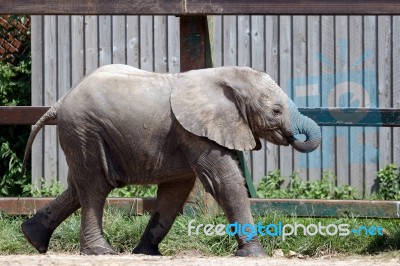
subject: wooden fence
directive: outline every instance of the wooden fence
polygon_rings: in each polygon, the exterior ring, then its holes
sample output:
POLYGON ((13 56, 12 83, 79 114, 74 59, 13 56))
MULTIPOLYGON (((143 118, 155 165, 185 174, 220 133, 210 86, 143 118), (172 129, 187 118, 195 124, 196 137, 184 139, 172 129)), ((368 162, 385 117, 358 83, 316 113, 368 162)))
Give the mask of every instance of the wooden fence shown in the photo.
MULTIPOLYGON (((231 65, 248 66, 268 72, 294 100, 299 107, 362 107, 399 108, 400 64, 397 59, 400 54, 400 16, 310 16, 218 15, 211 18, 212 55, 214 66, 231 65)), ((165 72, 176 72, 180 71, 179 52, 179 18, 171 16, 32 16, 33 81, 32 94, 32 105, 37 106, 52 104, 85 74, 99 66, 111 63, 124 63, 150 71, 165 72)), ((368 196, 374 189, 377 170, 387 164, 393 162, 400 164, 399 128, 351 127, 322 127, 322 146, 310 155, 301 154, 286 147, 280 147, 265 142, 262 150, 245 154, 255 183, 270 170, 280 169, 286 177, 294 171, 298 171, 302 179, 315 180, 320 179, 323 172, 328 171, 337 175, 339 184, 350 184, 368 196)), ((55 126, 47 126, 33 145, 33 177, 57 178, 65 183, 67 168, 63 154, 58 144, 55 126)))
MULTIPOLYGON (((350 14, 389 15, 400 15, 400 2, 393 0, 376 1, 372 0, 312 0, 308 1, 278 0, 235 0, 227 2, 223 0, 161 0, 156 2, 149 0, 120 0, 116 1, 102 0, 87 1, 71 0, 33 0, 28 2, 24 0, 0 0, 0 10, 5 14, 29 14, 42 15, 46 14, 61 15, 69 14, 74 15, 180 15, 182 24, 186 26, 192 26, 205 18, 199 15, 237 15, 241 14, 254 15, 262 14, 267 15, 285 14, 296 15, 345 15, 348 21, 338 26, 339 30, 347 28, 348 37, 358 44, 360 43, 360 35, 350 30, 353 26, 350 14)), ((313 73, 307 65, 306 78, 290 79, 290 92, 295 92, 296 100, 299 92, 318 92, 323 88, 335 86, 334 96, 327 94, 315 93, 320 102, 338 102, 340 106, 353 102, 353 108, 306 108, 300 109, 316 119, 320 125, 395 126, 400 126, 400 109, 358 109, 359 106, 370 102, 369 94, 377 96, 387 91, 388 86, 379 87, 377 85, 390 79, 390 88, 394 87, 396 64, 395 60, 386 60, 382 65, 381 56, 371 53, 376 62, 391 70, 390 75, 383 75, 376 72, 359 71, 351 71, 354 66, 367 65, 364 61, 372 56, 362 56, 360 60, 353 60, 353 64, 347 63, 347 71, 331 73, 322 72, 322 63, 327 62, 335 71, 338 64, 337 51, 349 50, 348 40, 347 47, 343 44, 334 49, 334 63, 322 53, 317 74, 313 76, 307 74, 313 73), (362 91, 362 102, 360 96, 351 100, 357 91, 362 91), (363 89, 371 86, 377 90, 367 90, 363 89)), ((289 214, 312 216, 341 216, 353 213, 362 217, 375 217, 398 218, 400 202, 392 201, 348 201, 304 200, 260 200, 251 200, 252 210, 256 213, 265 213, 277 208, 289 214)), ((48 107, 0 107, 0 125, 13 124, 32 124, 48 107)), ((281 17, 277 17, 279 31, 273 31, 278 44, 273 50, 279 70, 294 72, 293 64, 281 65, 281 58, 292 58, 295 45, 293 39, 294 17, 290 17, 290 28, 284 35, 289 47, 282 48, 281 17)), ((194 48, 199 54, 196 61, 181 54, 182 68, 187 69, 207 66, 203 57, 204 47, 204 34, 196 35, 192 33, 187 34, 183 26, 180 33, 184 40, 188 38, 202 39, 203 42, 181 42, 184 52, 194 48)), ((25 213, 34 211, 38 205, 44 204, 43 199, 36 203, 35 199, 2 198, 0 202, 0 209, 10 213, 25 213), (9 210, 13 205, 16 210, 9 210)), ((384 54, 395 54, 397 35, 394 18, 390 16, 390 35, 390 41, 384 38, 384 54)), ((364 17, 354 17, 362 20, 361 45, 356 45, 357 49, 364 50, 364 37, 371 31, 365 31, 364 17)), ((381 37, 375 34, 375 48, 382 50, 380 43, 381 37)), ((319 22, 319 38, 324 37, 323 20, 319 22)), ((149 208, 150 201, 143 200, 142 207, 137 210, 149 208)), ((347 142, 353 149, 356 143, 357 137, 347 142)), ((330 38, 325 44, 321 42, 317 45, 322 52, 330 38)), ((334 20, 335 28, 333 35, 336 40, 336 17, 328 16, 334 20)), ((350 62, 351 51, 344 56, 350 62)), ((329 154, 329 147, 324 147, 324 154, 329 154)), ((308 65, 309 48, 307 44, 306 52, 308 65)), ((307 19, 306 33, 308 38, 309 27, 307 19)), ((397 96, 394 90, 389 90, 393 97, 397 96)), ((137 198, 129 201, 136 206, 137 198)), ((221 29, 226 29, 223 17, 221 29)), ((265 37, 269 27, 265 24, 265 37)), ((44 65, 43 59, 39 64, 43 69, 44 65)), ((378 132, 377 141, 382 142, 378 132)), ((307 98, 306 105, 313 101, 307 98)), ((397 132, 393 130, 393 137, 397 136, 397 132)), ((125 207, 129 200, 122 202, 125 207)), ((379 16, 375 21, 375 26, 379 21, 379 16)), ((44 43, 39 43, 42 47, 44 52, 44 43)), ((341 56, 339 62, 345 61, 341 56)), ((43 31, 41 39, 45 39, 43 31)), ((46 83, 42 76, 42 84, 46 83)), ((135 210, 132 204, 130 210, 135 210)), ((205 29, 204 24, 199 28, 205 29)), ((117 201, 112 204, 120 205, 117 201)), ((330 136, 325 134, 325 139, 330 136)), ((365 146, 364 151, 369 151, 365 146)))

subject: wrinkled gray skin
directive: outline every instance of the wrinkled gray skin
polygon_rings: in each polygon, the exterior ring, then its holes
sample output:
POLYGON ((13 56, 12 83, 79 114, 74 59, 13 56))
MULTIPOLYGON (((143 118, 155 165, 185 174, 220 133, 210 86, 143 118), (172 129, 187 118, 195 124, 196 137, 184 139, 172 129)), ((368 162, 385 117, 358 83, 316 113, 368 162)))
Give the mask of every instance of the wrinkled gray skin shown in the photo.
MULTIPOLYGON (((156 208, 138 245, 132 252, 155 255, 159 254, 158 246, 168 232, 193 187, 196 176, 200 179, 206 190, 211 193, 223 209, 229 222, 253 224, 247 193, 241 173, 236 162, 235 150, 252 150, 261 148, 259 137, 279 145, 291 145, 299 151, 309 152, 317 148, 320 142, 320 129, 311 119, 301 115, 293 103, 267 74, 243 67, 226 67, 192 71, 179 74, 159 74, 147 72, 124 65, 108 65, 98 69, 86 77, 73 89, 58 101, 34 126, 28 142, 25 158, 26 163, 35 135, 49 119, 57 119, 60 142, 69 166, 68 188, 63 194, 22 224, 22 229, 26 238, 41 253, 46 252, 52 233, 60 223, 80 207, 82 215, 80 239, 81 254, 115 254, 102 235, 102 216, 106 197, 112 189, 130 184, 158 184, 156 208), (307 138, 305 142, 294 139, 295 134, 305 134, 307 138)), ((247 241, 244 236, 239 236, 236 256, 263 256, 264 252, 257 238, 247 241)))

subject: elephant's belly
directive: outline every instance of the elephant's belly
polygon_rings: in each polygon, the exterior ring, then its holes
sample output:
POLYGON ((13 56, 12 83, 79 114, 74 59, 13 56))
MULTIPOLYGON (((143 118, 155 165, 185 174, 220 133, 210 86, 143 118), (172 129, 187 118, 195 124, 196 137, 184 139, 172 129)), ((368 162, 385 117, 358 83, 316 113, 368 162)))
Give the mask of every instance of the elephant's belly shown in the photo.
POLYGON ((174 152, 168 152, 161 154, 160 153, 153 157, 148 151, 142 154, 134 152, 131 154, 133 155, 132 160, 124 162, 126 168, 122 171, 124 174, 115 178, 120 185, 135 184, 159 184, 194 175, 194 172, 184 158, 179 150, 175 150, 174 152))

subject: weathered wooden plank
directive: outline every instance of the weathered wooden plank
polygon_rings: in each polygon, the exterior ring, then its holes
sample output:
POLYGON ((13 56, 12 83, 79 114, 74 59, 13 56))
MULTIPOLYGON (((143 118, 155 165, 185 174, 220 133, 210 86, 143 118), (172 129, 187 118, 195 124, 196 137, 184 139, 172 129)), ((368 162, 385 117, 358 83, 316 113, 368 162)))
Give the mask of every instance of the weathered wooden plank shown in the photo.
MULTIPOLYGON (((391 62, 393 62, 392 67, 392 82, 393 86, 398 86, 400 83, 400 60, 396 60, 400 57, 400 16, 393 16, 392 23, 392 34, 393 38, 392 45, 393 45, 392 50, 392 58, 396 58, 391 62)), ((392 145, 393 153, 393 161, 397 163, 400 162, 400 128, 393 128, 393 147, 392 145)), ((400 90, 393 88, 393 108, 400 108, 400 90)))
MULTIPOLYGON (((57 16, 45 16, 44 19, 44 70, 45 75, 44 78, 44 104, 51 107, 57 100, 57 55, 57 16)), ((43 178, 48 181, 58 177, 58 162, 56 126, 49 126, 44 128, 44 164, 46 165, 43 178)))
MULTIPOLYGON (((334 63, 335 59, 334 44, 334 16, 323 16, 321 20, 321 57, 323 58, 321 62, 321 86, 320 90, 321 104, 323 106, 333 107, 336 106, 335 99, 335 83, 334 76, 335 70, 334 63)), ((323 151, 321 154, 322 164, 321 171, 324 172, 328 171, 330 172, 334 172, 336 163, 335 152, 335 129, 330 127, 325 127, 321 129, 322 138, 321 143, 321 150, 323 151)))
POLYGON ((125 37, 126 33, 126 16, 112 16, 112 63, 117 64, 126 64, 126 41, 125 37))
MULTIPOLYGON (((378 99, 376 74, 377 64, 376 58, 377 50, 376 46, 377 42, 377 34, 370 34, 377 31, 376 23, 377 19, 375 16, 363 16, 364 24, 364 50, 363 54, 365 58, 364 61, 363 72, 365 70, 363 88, 364 86, 364 106, 373 108, 377 108, 379 103, 378 99)), ((378 128, 373 127, 363 128, 365 141, 364 152, 364 156, 363 165, 365 170, 363 175, 365 190, 364 194, 368 197, 376 190, 375 186, 378 167, 377 161, 379 156, 378 149, 378 128)))
POLYGON ((154 71, 156 72, 163 73, 167 72, 168 67, 167 36, 167 16, 154 16, 154 28, 153 32, 154 36, 154 71))
POLYGON ((285 215, 292 215, 298 217, 349 217, 372 218, 388 218, 392 219, 396 218, 400 218, 400 201, 379 201, 357 200, 316 200, 308 199, 304 200, 294 199, 250 199, 252 211, 253 215, 263 215, 276 212, 285 215))
POLYGON ((98 60, 99 58, 98 53, 99 55, 98 30, 98 16, 84 16, 84 30, 85 34, 84 35, 85 40, 84 44, 85 44, 84 48, 85 62, 85 73, 89 73, 98 68, 99 64, 98 60))
MULTIPOLYGON (((293 32, 292 36, 293 50, 292 64, 293 64, 293 76, 290 86, 292 91, 293 99, 294 103, 299 107, 307 107, 307 98, 303 95, 297 95, 294 91, 295 89, 293 85, 295 78, 302 78, 306 77, 307 73, 307 61, 306 42, 307 44, 306 17, 304 16, 293 16, 293 32)), ((307 181, 309 175, 308 170, 307 158, 307 154, 302 153, 298 152, 294 152, 293 157, 293 162, 294 168, 293 170, 297 172, 302 180, 307 181)), ((307 89, 307 87, 305 86, 302 88, 307 89)))
MULTIPOLYGON (((293 51, 292 42, 292 16, 280 16, 279 31, 280 31, 279 50, 279 83, 282 88, 290 98, 293 98, 292 89, 290 85, 290 81, 292 80, 292 55, 293 51)), ((288 146, 279 146, 280 162, 279 167, 283 176, 290 176, 293 172, 293 151, 292 147, 288 146)))
POLYGON ((82 79, 85 73, 85 69, 84 60, 85 57, 84 52, 84 16, 71 16, 71 50, 72 58, 71 56, 72 82, 73 85, 82 79))
MULTIPOLYGON (((111 20, 112 20, 111 16, 99 16, 98 20, 99 34, 99 66, 107 65, 112 63, 112 26, 111 20)), ((127 37, 130 33, 128 30, 127 35, 127 37)))
POLYGON ((151 16, 140 16, 140 65, 139 67, 143 70, 152 71, 154 70, 154 66, 153 62, 154 60, 153 47, 153 17, 151 16))
MULTIPOLYGON (((363 106, 363 97, 364 91, 362 86, 363 82, 363 77, 361 76, 363 69, 363 63, 359 61, 362 58, 363 50, 362 16, 355 16, 349 18, 349 63, 350 67, 348 87, 349 87, 349 106, 355 108, 363 106)), ((351 144, 349 147, 350 159, 350 184, 362 191, 364 190, 364 179, 363 181, 364 170, 362 165, 365 145, 363 130, 362 128, 350 128, 350 136, 349 140, 351 144)))
MULTIPOLYGON (((250 199, 251 208, 253 215, 264 215, 274 213, 285 215, 300 217, 349 217, 372 218, 381 218, 400 219, 400 201, 378 201, 356 200, 327 200, 297 199, 250 199)), ((41 208, 50 203, 55 198, 0 198, 0 209, 3 213, 11 215, 31 215, 41 208)), ((156 201, 155 198, 107 198, 106 203, 106 208, 118 209, 130 215, 142 215, 145 213, 150 213, 154 210, 156 201)), ((184 208, 183 214, 196 214, 197 210, 193 207, 191 202, 188 202, 184 208)))
POLYGON ((233 0, 229 1, 221 0, 160 0, 156 2, 152 0, 120 0, 116 1, 96 0, 90 2, 75 0, 31 0, 27 6, 26 0, 16 0, 12 1, 4 0, 0 0, 0 7, 2 14, 110 14, 138 15, 142 14, 153 15, 169 15, 204 14, 400 14, 400 2, 393 0, 385 0, 381 1, 369 0, 338 0, 334 1, 326 0, 295 1, 291 0, 254 0, 250 1, 242 0, 233 0))
POLYGON ((230 15, 228 16, 223 16, 223 37, 222 35, 223 40, 222 49, 223 47, 222 53, 223 65, 226 66, 236 66, 238 62, 237 61, 238 48, 237 46, 238 42, 237 37, 237 32, 236 28, 237 24, 237 16, 230 15))
MULTIPOLYGON (((233 24, 237 27, 237 64, 239 66, 248 66, 248 67, 252 66, 253 61, 252 54, 253 45, 252 34, 253 27, 250 29, 250 16, 236 16, 237 22, 233 24)), ((233 22, 228 25, 232 26, 233 22)), ((234 35, 231 36, 234 37, 234 35)))
MULTIPOLYGON (((44 83, 43 50, 43 23, 44 19, 43 16, 31 16, 31 42, 32 64, 32 86, 31 101, 33 106, 40 106, 44 105, 43 92, 44 83)), ((44 134, 42 130, 38 134, 32 146, 31 161, 32 167, 31 169, 32 183, 34 187, 39 188, 40 185, 39 178, 44 175, 43 158, 43 142, 44 134)), ((14 108, 8 110, 2 106, 2 115, 0 115, 0 124, 6 125, 9 123, 24 124, 33 125, 45 111, 41 111, 39 115, 35 116, 35 111, 28 112, 18 111, 14 108), (33 120, 28 119, 29 116, 33 116, 33 120)))
POLYGON ((212 53, 213 67, 219 67, 223 65, 223 16, 214 16, 212 17, 213 21, 213 27, 209 30, 212 31, 212 38, 211 47, 212 53))
MULTIPOLYGON (((226 66, 227 64, 231 65, 246 66, 250 67, 252 63, 251 48, 251 41, 250 16, 233 16, 226 20, 226 26, 225 33, 229 35, 229 38, 223 40, 225 49, 233 49, 229 59, 228 57, 226 62, 224 55, 224 62, 226 66), (237 55, 233 55, 234 52, 237 55)), ((247 164, 249 172, 255 182, 264 175, 263 169, 265 161, 258 158, 260 160, 254 160, 255 156, 253 156, 255 152, 244 151, 243 155, 247 164)), ((258 154, 260 151, 257 151, 258 154)))
MULTIPOLYGON (((25 197, 18 198, 14 198, 10 197, 8 198, 0 198, 0 210, 4 213, 10 215, 31 215, 37 212, 39 209, 44 207, 50 203, 55 198, 23 198, 25 197)), ((155 198, 107 198, 105 205, 106 208, 117 209, 127 214, 132 215, 142 215, 146 213, 151 213, 154 208, 155 208, 156 200, 155 198)))
MULTIPOLYGON (((85 59, 85 33, 84 16, 71 16, 70 19, 71 36, 70 45, 70 54, 71 54, 69 67, 71 72, 71 87, 75 86, 78 82, 82 79, 86 72, 85 59)), ((62 58, 59 58, 60 64, 67 64, 67 62, 61 62, 62 58)), ((47 166, 45 164, 44 168, 47 166)))
POLYGON ((89 15, 142 15, 147 14, 151 15, 172 14, 176 14, 183 13, 182 0, 160 0, 156 2, 152 0, 120 0, 116 1, 96 0, 88 2, 89 1, 65 0, 30 0, 28 5, 26 0, 17 1, 1 0, 0 3, 0 10, 2 10, 2 14, 41 14, 45 15, 54 14, 89 15))
MULTIPOLYGON (((381 108, 390 108, 393 97, 391 82, 392 84, 391 73, 392 69, 391 48, 391 17, 387 16, 378 16, 378 31, 377 35, 378 41, 378 69, 377 67, 378 75, 378 84, 379 106, 381 108)), ((381 168, 392 162, 392 130, 389 128, 381 128, 379 131, 379 168, 381 168)))
MULTIPOLYGON (((248 22, 246 23, 242 23, 243 25, 250 24, 244 30, 242 36, 238 36, 239 40, 242 39, 248 39, 249 43, 250 52, 250 56, 245 55, 251 60, 250 65, 253 68, 261 71, 265 71, 265 54, 264 37, 265 31, 264 16, 239 16, 239 26, 241 23, 240 17, 245 17, 248 22)), ((261 140, 262 147, 260 150, 251 152, 251 164, 253 176, 253 182, 258 183, 265 175, 267 170, 266 145, 266 140, 261 140)), ((241 65, 239 57, 239 66, 241 65)))
POLYGON ((308 1, 296 0, 253 0, 249 1, 243 0, 233 0, 229 1, 219 0, 187 0, 184 11, 190 14, 196 14, 200 13, 207 14, 250 14, 254 15, 265 14, 273 15, 277 14, 284 15, 303 15, 324 14, 328 15, 339 14, 400 14, 400 4, 396 1, 390 1, 386 0, 377 2, 372 0, 352 0, 348 1, 342 0, 312 0, 308 1))
MULTIPOLYGON (((58 34, 57 39, 57 49, 58 58, 57 62, 58 92, 58 98, 65 94, 72 86, 71 81, 71 51, 70 20, 70 16, 58 16, 58 20, 57 31, 63 34, 58 34)), ((59 143, 57 144, 58 154, 58 180, 62 183, 64 187, 67 187, 67 182, 68 168, 65 156, 59 143)))
POLYGON ((168 55, 168 72, 171 73, 176 73, 180 72, 180 38, 179 40, 180 31, 179 33, 180 25, 179 18, 177 17, 172 16, 168 16, 167 21, 167 27, 168 33, 167 37, 168 55))
MULTIPOLYGON (((278 29, 279 21, 279 16, 266 16, 265 19, 265 69, 266 73, 270 75, 274 80, 279 81, 279 45, 278 47, 279 39, 279 27, 278 29)), ((267 167, 266 172, 267 172, 279 169, 279 146, 268 142, 267 141, 265 147, 266 151, 267 167)))
MULTIPOLYGON (((321 45, 320 41, 321 35, 321 16, 309 16, 307 19, 307 76, 305 81, 306 83, 307 106, 311 108, 321 107, 320 87, 321 85, 321 63, 317 56, 321 53, 321 45)), ((308 180, 320 180, 322 171, 321 168, 322 164, 321 157, 322 149, 318 147, 318 149, 306 155, 307 161, 303 162, 308 166, 308 180)), ((296 95, 299 88, 295 87, 296 95)))
POLYGON ((321 126, 353 126, 357 127, 364 126, 369 126, 376 127, 374 126, 385 127, 398 127, 400 123, 400 116, 399 109, 391 108, 337 108, 339 107, 328 108, 322 107, 324 108, 299 108, 300 112, 308 116, 317 122, 321 126))
MULTIPOLYGON (((347 107, 349 102, 349 96, 347 83, 349 79, 349 24, 347 16, 337 16, 335 19, 335 67, 335 87, 338 87, 338 84, 342 84, 346 86, 340 85, 341 90, 335 89, 336 105, 338 107, 347 107)), ((349 170, 349 164, 350 160, 349 155, 349 131, 350 133, 349 127, 345 127, 336 127, 335 136, 336 134, 336 167, 337 183, 338 185, 349 184, 350 177, 349 170)))
POLYGON ((126 43, 127 51, 127 64, 135 67, 139 67, 140 55, 140 42, 139 31, 140 33, 139 24, 139 16, 127 16, 126 21, 127 25, 126 26, 126 35, 127 41, 126 39, 127 45, 126 43))

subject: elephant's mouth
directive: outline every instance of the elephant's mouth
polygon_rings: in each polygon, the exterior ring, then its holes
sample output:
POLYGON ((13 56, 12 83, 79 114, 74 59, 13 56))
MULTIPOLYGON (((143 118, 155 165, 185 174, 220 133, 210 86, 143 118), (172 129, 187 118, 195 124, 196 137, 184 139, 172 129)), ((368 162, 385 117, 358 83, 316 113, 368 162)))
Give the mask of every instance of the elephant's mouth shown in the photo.
POLYGON ((278 130, 274 130, 272 134, 267 138, 268 141, 276 145, 280 145, 287 146, 289 145, 290 138, 286 137, 283 133, 282 131, 278 130))

